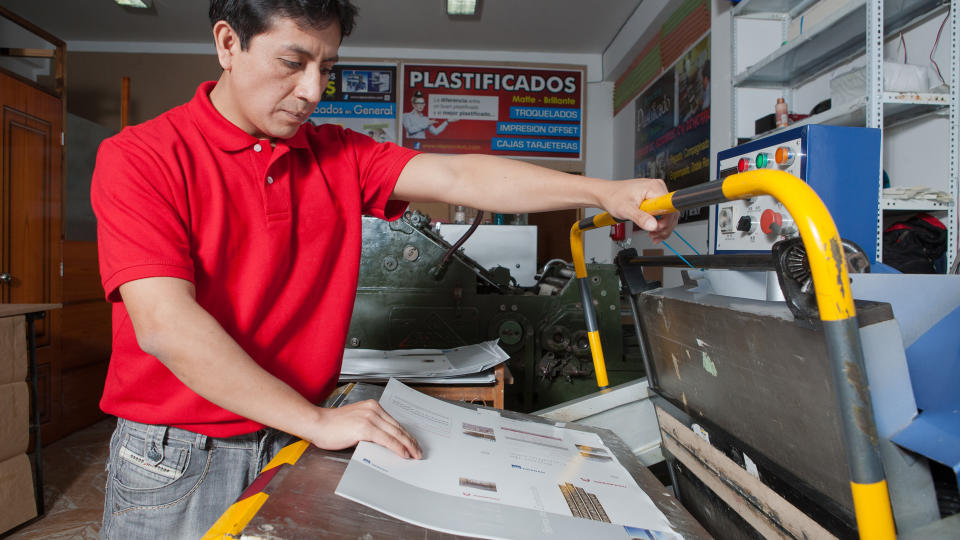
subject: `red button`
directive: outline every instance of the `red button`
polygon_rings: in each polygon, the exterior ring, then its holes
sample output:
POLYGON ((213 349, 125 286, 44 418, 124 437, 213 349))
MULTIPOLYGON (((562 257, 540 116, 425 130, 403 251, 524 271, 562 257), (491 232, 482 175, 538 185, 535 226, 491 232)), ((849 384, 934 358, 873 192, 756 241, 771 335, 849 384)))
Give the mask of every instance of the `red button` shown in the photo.
POLYGON ((767 234, 774 232, 773 226, 777 227, 775 232, 779 233, 779 231, 782 226, 782 216, 781 214, 770 209, 767 209, 762 213, 760 223, 762 231, 767 234))
POLYGON ((749 168, 750 162, 751 161, 746 158, 741 158, 738 163, 738 172, 742 173, 743 172, 747 171, 749 168))

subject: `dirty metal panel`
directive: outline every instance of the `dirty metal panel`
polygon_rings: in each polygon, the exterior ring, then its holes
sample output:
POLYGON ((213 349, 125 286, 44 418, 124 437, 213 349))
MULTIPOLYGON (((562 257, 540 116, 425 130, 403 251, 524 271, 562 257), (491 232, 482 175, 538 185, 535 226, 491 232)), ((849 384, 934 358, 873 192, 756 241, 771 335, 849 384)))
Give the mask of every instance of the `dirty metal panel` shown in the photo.
MULTIPOLYGON (((787 503, 813 520, 827 531, 826 535, 802 535, 789 537, 834 537, 844 540, 853 540, 858 536, 853 514, 835 502, 819 494, 813 494, 809 486, 779 465, 728 434, 711 422, 691 417, 661 395, 655 395, 652 399, 659 414, 665 414, 700 437, 706 439, 717 452, 756 478, 787 503)), ((779 513, 768 511, 772 499, 767 499, 761 494, 745 491, 729 477, 697 457, 697 461, 708 469, 716 478, 702 477, 698 483, 710 494, 686 493, 682 478, 673 478, 679 497, 686 505, 689 500, 703 501, 710 500, 706 510, 692 512, 710 532, 719 538, 745 538, 758 531, 745 518, 751 511, 760 510, 770 518, 769 524, 775 524, 780 520, 779 513), (731 506, 725 497, 707 487, 717 479, 734 489, 741 499, 731 506), (743 533, 731 535, 722 533, 727 525, 739 526, 740 520, 731 520, 726 514, 742 514, 743 533), (712 513, 714 509, 718 509, 716 516, 712 513)), ((705 473, 701 468, 697 473, 670 450, 677 445, 665 442, 663 453, 672 474, 681 466, 691 476, 705 473)), ((664 435, 665 441, 671 436, 664 435)))
POLYGON ((678 496, 685 507, 690 509, 692 514, 701 522, 708 523, 711 533, 720 540, 762 540, 763 536, 754 529, 735 511, 728 506, 715 494, 700 481, 695 474, 671 456, 667 458, 672 469, 672 475, 677 486, 678 496))
MULTIPOLYGON (((852 504, 848 481, 849 477, 830 366, 822 332, 807 324, 797 323, 783 304, 692 293, 679 289, 660 289, 637 296, 655 376, 656 390, 709 432, 710 427, 717 427, 739 441, 736 445, 770 463, 778 478, 762 478, 764 482, 788 485, 808 500, 815 501, 845 521, 852 519, 852 504)), ((888 304, 857 304, 860 325, 893 318, 888 304)))
MULTIPOLYGON (((658 406, 656 413, 662 430, 664 450, 696 475, 706 487, 737 512, 751 527, 766 538, 805 538, 832 539, 837 537, 822 525, 760 480, 760 469, 754 466, 744 467, 744 463, 756 464, 744 453, 735 460, 708 440, 701 427, 686 425, 675 415, 658 406)), ((715 524, 711 519, 705 525, 712 530, 715 524)), ((717 433, 714 429, 712 438, 716 439, 717 433)))

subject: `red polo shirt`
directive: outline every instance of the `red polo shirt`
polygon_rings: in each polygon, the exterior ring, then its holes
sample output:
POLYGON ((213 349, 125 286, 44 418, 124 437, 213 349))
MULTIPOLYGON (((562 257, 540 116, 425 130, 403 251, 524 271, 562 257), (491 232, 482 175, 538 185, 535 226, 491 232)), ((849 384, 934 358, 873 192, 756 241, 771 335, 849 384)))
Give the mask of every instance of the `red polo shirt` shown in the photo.
POLYGON ((107 299, 113 303, 113 348, 101 408, 109 414, 144 423, 171 425, 219 438, 255 431, 263 426, 214 405, 187 388, 163 364, 140 349, 119 292, 120 284, 145 277, 168 276, 193 282, 198 301, 257 363, 312 401, 321 400, 336 384, 356 291, 361 243, 361 214, 396 220, 406 208, 405 201, 388 201, 401 170, 416 152, 330 125, 303 125, 294 137, 271 145, 242 131, 219 114, 208 99, 214 82, 202 83, 192 101, 104 141, 99 150, 92 188, 92 203, 97 216, 100 270, 107 299))

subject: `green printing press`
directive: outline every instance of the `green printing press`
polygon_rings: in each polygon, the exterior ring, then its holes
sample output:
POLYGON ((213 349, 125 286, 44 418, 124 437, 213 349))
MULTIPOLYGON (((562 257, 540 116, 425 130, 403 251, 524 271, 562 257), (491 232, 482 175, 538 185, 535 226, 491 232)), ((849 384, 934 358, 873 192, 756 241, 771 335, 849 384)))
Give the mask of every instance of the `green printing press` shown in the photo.
MULTIPOLYGON (((515 382, 505 387, 505 408, 522 412, 534 411, 594 392, 596 385, 579 290, 572 265, 557 259, 546 264, 532 287, 519 287, 505 267, 485 269, 444 240, 432 227, 429 216, 412 211, 393 223, 370 217, 363 217, 363 244, 357 296, 346 347, 370 349, 451 348, 498 338, 501 347, 512 356, 507 364, 515 382)), ((644 376, 643 361, 636 346, 624 347, 619 282, 614 264, 588 264, 603 350, 610 360, 607 365, 612 386, 644 376)))

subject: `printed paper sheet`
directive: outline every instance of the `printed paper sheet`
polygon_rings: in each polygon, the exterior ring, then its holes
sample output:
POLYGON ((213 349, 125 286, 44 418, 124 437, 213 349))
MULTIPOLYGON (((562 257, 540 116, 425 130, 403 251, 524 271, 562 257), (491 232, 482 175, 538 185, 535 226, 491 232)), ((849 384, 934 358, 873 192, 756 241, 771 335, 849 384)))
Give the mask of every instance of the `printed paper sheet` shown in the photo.
POLYGON ((489 538, 583 538, 586 533, 595 538, 679 538, 665 517, 596 434, 539 423, 506 419, 493 410, 472 410, 440 401, 412 390, 392 379, 381 397, 381 405, 419 441, 424 452, 424 460, 404 460, 383 447, 370 443, 360 443, 335 493, 405 520, 444 532, 489 538))

